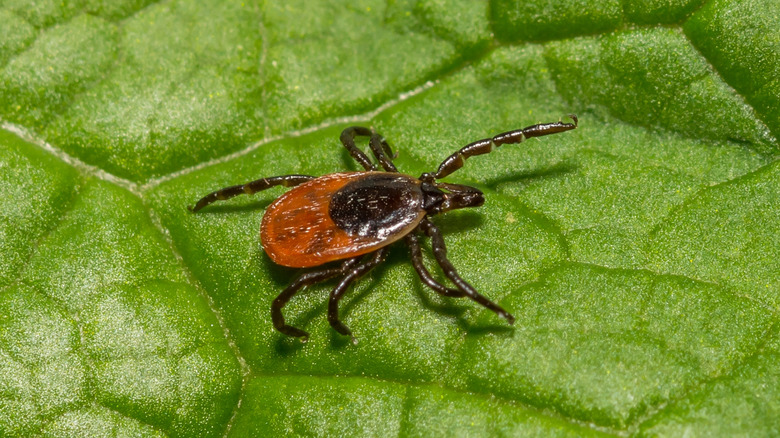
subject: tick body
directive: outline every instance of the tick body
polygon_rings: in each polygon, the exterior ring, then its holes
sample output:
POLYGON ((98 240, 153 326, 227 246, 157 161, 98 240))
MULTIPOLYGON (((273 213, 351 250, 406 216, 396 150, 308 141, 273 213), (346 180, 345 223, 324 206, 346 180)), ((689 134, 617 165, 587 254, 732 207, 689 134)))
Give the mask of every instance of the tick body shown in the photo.
POLYGON ((265 178, 215 191, 200 199, 191 210, 195 212, 216 201, 223 200, 242 194, 251 194, 278 185, 294 188, 280 197, 267 208, 261 227, 261 240, 264 250, 275 263, 288 267, 309 268, 335 262, 328 267, 300 274, 272 303, 271 312, 274 327, 280 332, 306 341, 309 333, 285 323, 281 308, 303 287, 338 277, 340 281, 330 294, 327 320, 335 330, 357 342, 350 329, 339 320, 338 304, 352 283, 384 260, 388 245, 403 239, 409 248, 413 266, 424 284, 443 296, 468 298, 489 309, 512 324, 515 318, 502 308, 477 292, 469 283, 462 279, 447 258, 444 240, 439 230, 428 217, 455 209, 481 206, 484 202, 483 193, 476 188, 437 181, 463 166, 467 158, 488 153, 498 146, 521 142, 530 137, 537 137, 571 130, 577 127, 577 116, 569 115, 573 123, 558 122, 534 125, 471 143, 446 158, 435 172, 425 173, 418 178, 399 173, 392 161, 392 153, 388 144, 380 135, 365 127, 351 127, 344 130, 340 139, 344 146, 365 171, 337 173, 317 177, 305 175, 288 175, 265 178), (424 264, 419 239, 422 234, 430 238, 434 257, 444 274, 455 287, 450 288, 435 280, 424 264), (355 136, 368 136, 371 151, 383 172, 354 144, 355 136))
POLYGON ((277 199, 266 211, 261 228, 261 239, 264 250, 275 263, 290 267, 312 267, 336 260, 363 255, 388 245, 402 238, 416 227, 425 215, 421 182, 415 178, 397 173, 375 172, 354 172, 325 175, 298 186, 277 199))

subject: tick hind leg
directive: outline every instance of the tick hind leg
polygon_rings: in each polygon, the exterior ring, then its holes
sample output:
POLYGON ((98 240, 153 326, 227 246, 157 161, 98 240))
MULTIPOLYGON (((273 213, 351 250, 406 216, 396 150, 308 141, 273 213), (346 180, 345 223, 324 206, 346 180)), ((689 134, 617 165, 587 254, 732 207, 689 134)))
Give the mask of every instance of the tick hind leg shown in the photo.
POLYGON ((420 228, 431 238, 432 247, 434 256, 442 269, 446 277, 456 285, 467 297, 494 312, 500 317, 506 319, 509 324, 513 324, 515 319, 513 316, 501 307, 479 293, 467 282, 460 277, 452 264, 447 258, 447 249, 443 238, 440 232, 436 226, 425 217, 420 224, 420 228))
POLYGON ((309 334, 305 331, 300 329, 286 324, 282 313, 282 309, 297 292, 304 287, 328 280, 337 276, 346 274, 352 267, 358 263, 359 257, 345 260, 340 267, 305 273, 302 274, 278 295, 272 304, 271 309, 272 320, 275 328, 280 332, 286 335, 300 338, 302 342, 307 342, 309 334))
POLYGON ((252 194, 276 186, 292 187, 315 179, 317 177, 305 175, 285 175, 265 178, 260 179, 243 184, 227 187, 211 193, 202 198, 193 206, 187 206, 190 211, 195 212, 216 201, 229 199, 242 194, 252 194))
POLYGON ((339 333, 345 336, 350 336, 352 343, 357 344, 357 340, 352 334, 351 330, 339 319, 338 312, 338 306, 339 302, 343 297, 351 283, 364 275, 383 261, 386 255, 388 247, 384 247, 371 254, 371 258, 365 262, 355 266, 349 272, 332 291, 330 295, 328 309, 328 321, 333 328, 339 333))

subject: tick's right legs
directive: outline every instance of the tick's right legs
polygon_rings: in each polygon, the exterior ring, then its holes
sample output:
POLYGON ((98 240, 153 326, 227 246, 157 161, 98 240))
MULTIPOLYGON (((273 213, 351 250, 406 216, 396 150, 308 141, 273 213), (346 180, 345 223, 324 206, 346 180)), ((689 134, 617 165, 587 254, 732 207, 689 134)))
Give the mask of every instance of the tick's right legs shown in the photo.
POLYGON ((361 256, 346 260, 339 267, 312 272, 302 274, 273 301, 271 309, 273 325, 277 330, 286 335, 300 338, 304 343, 308 338, 309 334, 305 331, 286 324, 281 310, 301 288, 334 278, 338 276, 344 276, 337 286, 333 289, 330 295, 328 309, 328 320, 331 326, 340 334, 351 337, 353 344, 357 344, 357 340, 352 334, 351 330, 338 318, 338 304, 351 284, 383 261, 387 252, 388 247, 383 247, 378 250, 368 254, 369 258, 361 263, 361 256))
POLYGON ((349 287, 354 281, 371 270, 383 261, 389 248, 386 246, 370 254, 373 256, 368 260, 352 268, 350 271, 331 292, 329 300, 328 313, 328 320, 331 326, 339 333, 345 336, 350 336, 352 343, 357 344, 357 340, 352 334, 351 330, 339 319, 338 312, 338 305, 349 287))
POLYGON ((328 280, 337 276, 345 274, 358 263, 361 257, 356 257, 345 261, 337 268, 326 269, 318 271, 303 273, 291 284, 279 294, 273 302, 271 308, 272 320, 275 328, 282 333, 289 336, 301 338, 301 342, 307 342, 309 334, 305 331, 286 324, 282 313, 282 309, 287 303, 301 288, 324 281, 328 280))
POLYGON ((211 193, 202 198, 193 206, 188 206, 189 211, 196 212, 210 204, 219 200, 225 200, 243 194, 252 194, 276 186, 292 187, 315 179, 317 177, 305 175, 284 175, 259 179, 244 184, 227 187, 211 193))

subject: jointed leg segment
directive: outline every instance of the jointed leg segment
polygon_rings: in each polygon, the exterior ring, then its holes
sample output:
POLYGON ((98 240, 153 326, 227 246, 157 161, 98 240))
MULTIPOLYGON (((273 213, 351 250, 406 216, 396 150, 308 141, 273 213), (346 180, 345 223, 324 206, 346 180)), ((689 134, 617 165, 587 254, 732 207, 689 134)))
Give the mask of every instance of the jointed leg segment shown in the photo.
POLYGON ((387 252, 388 247, 384 247, 372 253, 369 260, 359 263, 361 257, 356 257, 345 261, 339 267, 312 272, 302 274, 280 294, 273 302, 271 308, 272 320, 275 328, 282 333, 289 336, 301 338, 304 343, 308 338, 309 334, 303 330, 286 324, 282 312, 283 308, 298 291, 304 287, 328 280, 341 275, 346 275, 331 292, 328 307, 328 320, 331 326, 340 334, 351 337, 353 343, 357 344, 357 339, 352 334, 351 330, 338 318, 338 304, 352 283, 375 267, 383 261, 387 252))
POLYGON ((431 289, 443 296, 454 297, 463 297, 467 295, 461 290, 448 288, 443 285, 434 279, 423 263, 422 254, 417 235, 412 232, 405 237, 405 241, 409 247, 411 256, 412 263, 422 281, 431 289))
POLYGON ((194 206, 188 206, 191 212, 196 212, 208 205, 219 200, 225 200, 243 194, 252 194, 276 186, 292 187, 315 179, 316 177, 305 175, 286 175, 264 178, 260 179, 243 184, 224 188, 211 193, 202 198, 194 206))
POLYGON ((340 140, 344 146, 349 152, 350 154, 365 170, 370 171, 376 170, 376 167, 370 160, 356 145, 354 140, 356 136, 371 136, 373 133, 369 128, 357 126, 353 126, 345 129, 340 136, 340 140))
POLYGON ((385 171, 392 172, 399 172, 392 162, 393 154, 386 140, 380 135, 376 133, 373 133, 369 141, 369 145, 374 155, 385 171))
POLYGON ((304 273, 297 277, 295 281, 282 291, 273 302, 271 308, 272 320, 275 328, 282 333, 289 336, 301 338, 303 342, 307 342, 309 334, 306 331, 287 325, 282 314, 281 310, 289 301, 301 288, 334 278, 339 275, 344 275, 358 263, 360 257, 356 257, 343 262, 339 267, 312 272, 304 273))
POLYGON ((487 298, 480 294, 467 282, 458 275, 455 268, 446 256, 447 252, 444 240, 438 228, 428 219, 424 218, 419 226, 431 239, 434 255, 445 275, 451 281, 469 298, 487 308, 506 320, 510 324, 514 324, 514 317, 501 307, 491 301, 487 298))
POLYGON ((373 154, 384 170, 390 172, 398 172, 392 162, 393 154, 386 140, 380 135, 374 132, 369 128, 358 126, 353 126, 345 129, 342 133, 340 137, 341 142, 355 160, 368 171, 372 171, 377 170, 375 165, 356 145, 354 140, 356 136, 365 136, 370 137, 369 144, 373 154))
POLYGON ((507 132, 499 134, 491 138, 476 141, 467 145, 445 159, 439 166, 437 171, 433 174, 429 173, 423 175, 422 179, 431 181, 443 178, 454 172, 462 167, 467 159, 473 156, 490 153, 496 147, 506 144, 514 144, 523 142, 526 138, 538 137, 563 132, 577 128, 578 120, 576 115, 568 115, 573 121, 573 123, 564 123, 561 121, 553 123, 538 124, 521 129, 507 132))
POLYGON ((350 285, 356 280, 364 275, 383 261, 387 253, 388 247, 384 247, 371 254, 371 259, 356 266, 348 273, 332 291, 330 295, 328 309, 328 321, 333 328, 339 333, 345 336, 350 336, 353 344, 357 344, 357 340, 352 334, 351 330, 339 319, 338 312, 338 303, 343 297, 350 285))

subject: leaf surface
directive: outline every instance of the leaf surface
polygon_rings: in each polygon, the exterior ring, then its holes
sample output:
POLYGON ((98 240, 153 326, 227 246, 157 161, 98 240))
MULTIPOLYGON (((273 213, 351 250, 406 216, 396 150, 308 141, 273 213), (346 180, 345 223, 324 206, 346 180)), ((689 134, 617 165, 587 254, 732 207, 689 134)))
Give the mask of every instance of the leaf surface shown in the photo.
MULTIPOLYGON (((5 1, 0 8, 0 233, 0 436, 680 436, 774 436, 780 427, 779 325, 780 279, 780 141, 780 7, 771 0, 579 1, 462 0, 231 2, 216 1, 5 1), (285 190, 279 187, 217 203, 193 215, 186 207, 216 189, 268 176, 362 170, 338 142, 341 131, 350 125, 368 125, 387 138, 399 169, 415 176, 431 170, 460 146, 505 131, 571 115, 580 117, 578 130, 507 146, 471 160, 445 181, 474 185, 485 193, 486 205, 433 218, 444 234, 450 259, 465 280, 516 316, 514 327, 472 301, 439 296, 421 284, 403 244, 393 245, 385 262, 353 285, 340 305, 340 315, 360 341, 355 346, 327 324, 327 296, 335 281, 307 287, 284 308, 285 320, 312 333, 306 345, 273 330, 269 305, 300 271, 275 265, 261 249, 259 231, 264 209, 285 190)), ((424 262, 440 282, 447 282, 424 240, 424 262)))

